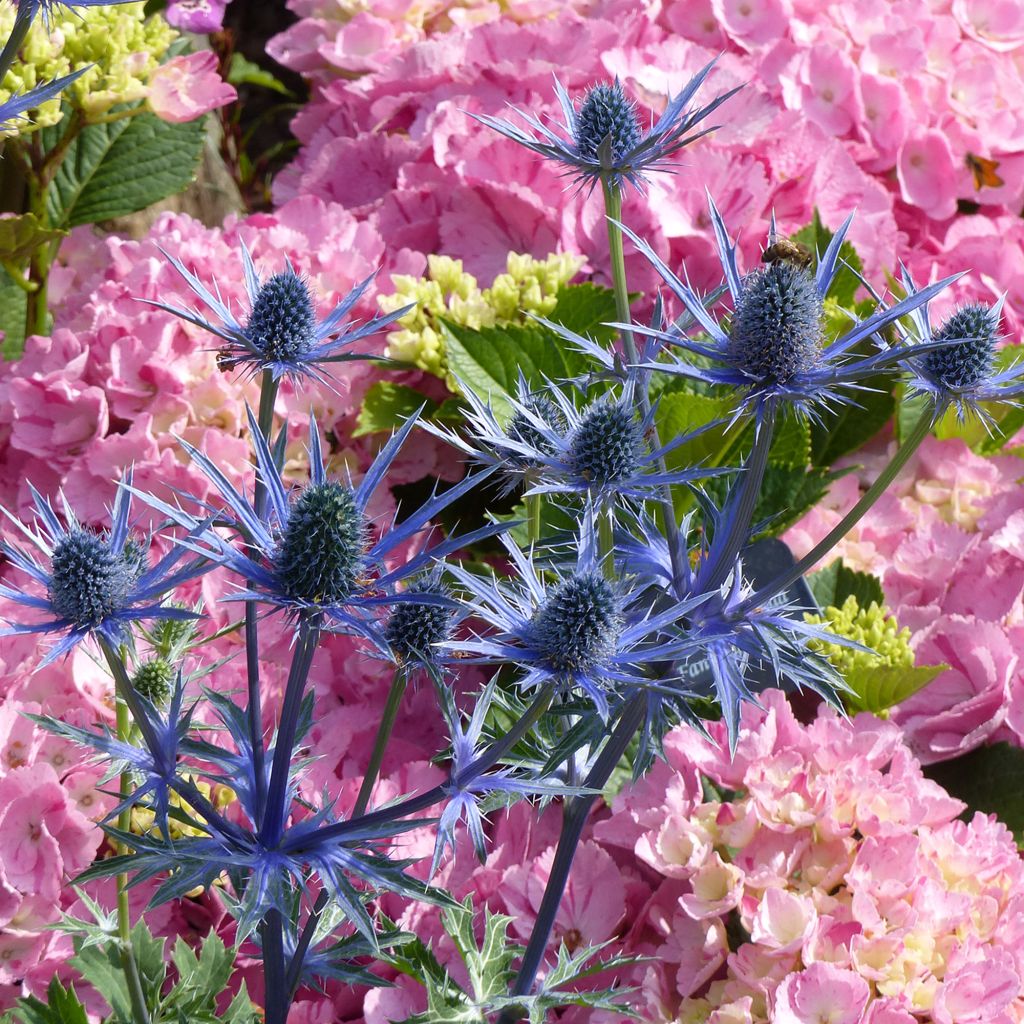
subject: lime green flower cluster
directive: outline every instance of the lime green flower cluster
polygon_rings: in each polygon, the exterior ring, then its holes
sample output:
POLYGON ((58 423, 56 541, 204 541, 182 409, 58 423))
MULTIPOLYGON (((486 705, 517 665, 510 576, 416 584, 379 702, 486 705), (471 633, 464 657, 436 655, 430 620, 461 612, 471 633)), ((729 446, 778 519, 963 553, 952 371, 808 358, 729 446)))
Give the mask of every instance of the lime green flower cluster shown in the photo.
POLYGON ((805 621, 810 624, 823 626, 837 635, 864 645, 877 653, 869 653, 815 640, 810 643, 811 648, 826 656, 843 676, 849 678, 860 670, 883 667, 900 668, 912 668, 916 662, 910 644, 910 628, 900 628, 895 618, 873 600, 867 609, 861 607, 855 596, 849 595, 840 609, 833 606, 826 608, 823 615, 805 615, 805 621))
MULTIPOLYGON (((81 110, 87 122, 101 119, 114 105, 144 99, 150 78, 178 34, 161 15, 144 17, 144 2, 102 6, 80 7, 73 10, 57 6, 52 14, 48 31, 43 18, 35 19, 17 59, 0 84, 0 102, 84 66, 93 65, 63 92, 63 99, 81 110)), ((62 118, 60 96, 45 102, 29 120, 22 120, 9 134, 18 134, 57 124, 62 118)), ((0 6, 0 40, 8 37, 14 25, 16 5, 3 2, 0 6)))
POLYGON ((401 329, 390 336, 387 353, 391 358, 409 363, 438 376, 445 376, 447 367, 442 320, 475 329, 505 324, 526 322, 525 312, 548 316, 555 308, 558 291, 577 274, 583 262, 582 257, 566 253, 550 255, 543 260, 511 252, 507 257, 506 272, 498 275, 489 288, 481 290, 475 277, 464 271, 462 261, 445 256, 428 256, 428 275, 417 279, 405 274, 391 277, 396 293, 378 297, 379 305, 387 313, 411 303, 416 307, 397 322, 401 329))

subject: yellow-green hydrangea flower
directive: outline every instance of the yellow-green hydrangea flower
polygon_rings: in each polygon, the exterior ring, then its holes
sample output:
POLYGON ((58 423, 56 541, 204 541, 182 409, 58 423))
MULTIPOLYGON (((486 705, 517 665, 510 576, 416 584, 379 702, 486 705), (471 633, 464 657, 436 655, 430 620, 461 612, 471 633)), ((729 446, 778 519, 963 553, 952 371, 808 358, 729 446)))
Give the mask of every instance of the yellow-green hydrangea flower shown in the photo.
POLYGON ((401 330, 390 335, 387 353, 391 358, 409 363, 438 376, 445 376, 447 369, 442 320, 474 329, 506 324, 526 322, 526 313, 548 316, 555 308, 558 291, 576 275, 583 262, 582 257, 566 253, 552 254, 542 261, 519 253, 509 253, 505 272, 496 277, 489 288, 481 290, 475 277, 464 271, 462 261, 445 256, 429 255, 427 276, 420 278, 393 274, 394 294, 379 297, 379 303, 384 312, 392 312, 413 302, 415 307, 397 322, 401 330))
MULTIPOLYGON (((115 105, 144 99, 149 80, 178 34, 160 15, 145 17, 143 2, 104 6, 54 10, 48 27, 42 18, 34 20, 16 61, 0 83, 0 103, 20 93, 84 67, 92 65, 62 93, 63 99, 79 109, 87 122, 99 119, 115 105)), ((4 134, 19 134, 56 124, 62 119, 61 96, 45 101, 31 117, 4 134)), ((0 39, 6 38, 12 30, 17 7, 0 3, 0 39)))
POLYGON ((811 644, 812 648, 825 655, 834 666, 847 678, 859 670, 877 668, 883 666, 895 668, 912 668, 915 662, 910 643, 911 634, 909 628, 900 628, 895 618, 876 602, 872 601, 868 608, 861 607, 855 596, 849 595, 840 609, 831 605, 820 615, 804 615, 808 623, 821 626, 842 637, 857 642, 877 653, 870 653, 815 640, 811 644))

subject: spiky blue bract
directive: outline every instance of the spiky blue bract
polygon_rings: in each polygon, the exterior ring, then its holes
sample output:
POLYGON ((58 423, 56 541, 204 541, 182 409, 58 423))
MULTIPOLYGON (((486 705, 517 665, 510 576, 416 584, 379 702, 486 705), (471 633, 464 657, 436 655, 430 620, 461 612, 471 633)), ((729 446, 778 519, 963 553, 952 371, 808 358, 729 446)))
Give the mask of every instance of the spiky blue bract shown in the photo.
POLYGON ((654 614, 650 602, 631 603, 626 580, 614 587, 600 576, 602 566, 597 554, 594 511, 587 505, 580 526, 575 560, 567 564, 556 563, 549 571, 540 571, 530 556, 506 536, 502 538, 517 574, 510 580, 484 580, 454 566, 449 570, 463 587, 465 606, 474 619, 492 626, 467 639, 454 639, 445 646, 467 661, 484 664, 508 664, 520 670, 519 684, 526 689, 552 687, 561 699, 586 698, 603 720, 608 720, 611 704, 620 702, 622 690, 642 679, 651 661, 671 659, 672 653, 687 643, 673 627, 685 610, 672 599, 654 614))
POLYGON ((823 304, 811 274, 800 267, 781 261, 755 270, 744 278, 742 291, 736 305, 729 331, 729 351, 737 366, 752 379, 785 383, 799 373, 807 374, 814 371, 819 360, 823 333, 823 304))
POLYGON ((545 158, 560 164, 578 186, 592 189, 600 181, 618 188, 625 180, 640 192, 645 191, 648 172, 670 170, 669 158, 680 149, 714 130, 717 125, 697 130, 701 122, 739 90, 737 86, 702 106, 691 106, 692 100, 714 67, 713 61, 698 72, 676 96, 670 96, 663 113, 646 131, 642 130, 633 104, 625 95, 619 81, 598 83, 588 90, 578 110, 556 76, 554 86, 563 117, 562 124, 552 127, 541 118, 512 107, 526 127, 489 115, 472 115, 482 123, 545 158))
POLYGON ((14 94, 0 105, 0 131, 10 131, 17 127, 17 121, 30 111, 35 109, 48 100, 54 97, 89 69, 85 67, 74 72, 38 86, 26 92, 14 94))
POLYGON ((981 403, 1007 403, 1016 405, 1024 390, 1024 361, 1018 361, 1002 369, 998 368, 998 345, 1002 338, 999 332, 1005 295, 990 307, 975 302, 956 310, 937 329, 932 326, 929 308, 929 288, 918 289, 906 267, 901 265, 901 283, 908 296, 923 297, 911 315, 911 327, 896 324, 900 343, 897 349, 903 356, 902 365, 910 374, 909 392, 927 396, 932 402, 936 421, 951 407, 961 420, 975 415, 991 430, 995 419, 981 403))
POLYGON ((262 601, 298 620, 304 612, 322 613, 324 629, 366 636, 386 657, 393 657, 379 616, 384 609, 406 602, 450 607, 452 600, 436 592, 397 589, 398 583, 421 575, 432 563, 465 546, 508 530, 508 524, 491 524, 464 535, 451 536, 432 547, 426 547, 390 568, 387 563, 394 552, 426 529, 437 515, 491 474, 489 470, 468 476, 374 537, 367 512, 368 505, 418 418, 415 414, 384 446, 358 485, 328 480, 317 424, 310 420, 310 482, 291 492, 252 412, 247 410, 258 474, 267 491, 266 508, 258 513, 253 500, 237 489, 211 459, 182 440, 185 451, 218 489, 226 505, 221 515, 233 524, 237 537, 229 538, 212 529, 200 529, 197 518, 185 510, 143 493, 143 500, 195 534, 187 543, 195 552, 234 571, 248 584, 227 599, 262 601))
POLYGON ((59 634, 59 638, 40 662, 40 667, 67 653, 91 634, 103 638, 116 647, 130 639, 131 624, 154 619, 194 619, 197 613, 161 604, 162 596, 211 567, 200 558, 178 566, 187 548, 173 546, 171 552, 150 568, 145 553, 150 547, 131 538, 129 527, 131 504, 131 472, 118 484, 109 531, 97 533, 81 525, 67 502, 63 502, 63 523, 49 502, 30 486, 36 522, 29 527, 5 509, 0 510, 37 552, 0 540, 0 549, 13 568, 25 573, 45 595, 6 585, 0 587, 0 595, 41 617, 40 621, 12 623, 0 635, 19 633, 59 634))
POLYGON ((205 330, 222 340, 218 362, 225 370, 240 366, 247 375, 268 372, 275 380, 286 376, 297 382, 308 378, 329 387, 333 381, 324 363, 380 358, 376 354, 342 351, 350 345, 376 333, 408 313, 412 305, 361 323, 346 319, 375 278, 373 274, 357 284, 327 316, 317 319, 309 287, 287 260, 285 268, 262 283, 245 243, 241 247, 244 281, 251 311, 244 323, 229 308, 215 282, 207 286, 177 258, 161 249, 164 255, 214 317, 211 321, 191 309, 151 300, 143 300, 205 330))
POLYGON ((695 340, 674 324, 668 330, 635 325, 617 325, 676 348, 680 355, 671 361, 643 361, 643 367, 731 388, 738 393, 737 414, 761 415, 767 407, 787 406, 809 419, 820 420, 824 412, 845 404, 856 404, 856 394, 873 375, 898 370, 909 346, 887 347, 880 332, 916 310, 958 278, 959 274, 945 278, 891 305, 883 303, 864 320, 853 319, 851 328, 832 340, 824 336, 820 310, 840 267, 839 253, 853 218, 845 219, 820 257, 813 277, 802 269, 780 261, 744 276, 737 265, 736 248, 710 195, 709 209, 725 281, 734 309, 731 326, 716 318, 687 280, 679 279, 650 246, 624 225, 620 225, 696 323, 704 337, 695 340), (877 345, 874 353, 861 354, 861 343, 871 340, 877 345))
POLYGON ((620 498, 646 498, 666 484, 678 484, 722 474, 727 470, 697 466, 662 472, 659 464, 666 454, 717 424, 709 423, 652 451, 645 438, 654 423, 654 411, 640 418, 634 410, 634 383, 627 381, 616 396, 604 396, 578 409, 570 387, 549 384, 541 401, 520 375, 516 396, 506 396, 513 413, 508 427, 503 426, 489 401, 480 398, 468 384, 461 387, 469 407, 465 414, 466 432, 427 422, 421 427, 459 449, 472 461, 499 472, 508 486, 525 483, 527 493, 575 494, 605 504, 620 498))

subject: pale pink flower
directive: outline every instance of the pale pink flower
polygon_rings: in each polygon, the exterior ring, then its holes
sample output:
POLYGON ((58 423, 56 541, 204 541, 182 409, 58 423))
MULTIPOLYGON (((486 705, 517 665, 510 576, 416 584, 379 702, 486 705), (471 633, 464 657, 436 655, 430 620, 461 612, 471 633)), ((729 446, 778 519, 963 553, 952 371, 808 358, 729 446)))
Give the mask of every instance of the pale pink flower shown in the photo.
POLYGON ((931 217, 942 220, 952 216, 956 208, 956 195, 955 182, 956 164, 945 135, 939 130, 927 130, 914 134, 900 147, 897 164, 901 195, 904 201, 920 207, 931 217))
POLYGON ((159 67, 151 78, 147 98, 149 106, 157 116, 166 121, 177 123, 192 121, 214 109, 224 106, 238 98, 234 87, 221 79, 217 71, 217 59, 214 53, 205 50, 177 56, 159 67))
POLYGON ((803 971, 786 978, 776 991, 772 1024, 820 1024, 824 1021, 834 1024, 859 1024, 870 994, 868 983, 854 972, 835 967, 826 963, 815 963, 803 971))
POLYGON ((751 940, 779 953, 789 953, 801 950, 817 923, 817 913, 811 901, 808 897, 789 892, 777 887, 767 888, 753 918, 751 933, 751 940))
POLYGON ((999 954, 988 953, 981 961, 969 964, 943 979, 936 994, 932 1012, 936 1024, 1010 1024, 1018 1018, 1009 1012, 1012 1004, 1020 998, 1021 980, 1007 954, 1001 950, 999 954))

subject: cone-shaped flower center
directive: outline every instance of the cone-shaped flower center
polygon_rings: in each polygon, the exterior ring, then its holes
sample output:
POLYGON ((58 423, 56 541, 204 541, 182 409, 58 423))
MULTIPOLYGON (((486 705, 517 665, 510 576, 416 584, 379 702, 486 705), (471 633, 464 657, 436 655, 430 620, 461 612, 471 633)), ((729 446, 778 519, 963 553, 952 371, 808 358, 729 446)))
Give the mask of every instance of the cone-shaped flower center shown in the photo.
POLYGON ((994 347, 998 325, 996 316, 991 309, 978 303, 961 308, 951 315, 934 335, 936 341, 963 339, 944 348, 928 352, 923 359, 925 373, 934 381, 945 388, 958 389, 969 388, 977 384, 991 373, 994 365, 994 347))
POLYGON ((639 143, 642 135, 634 105, 625 95, 619 82, 598 84, 591 88, 586 95, 577 116, 576 143, 579 156, 586 160, 597 162, 599 148, 607 137, 611 140, 612 166, 618 166, 639 143))
POLYGON ((260 289, 254 301, 252 310, 246 329, 246 336, 264 360, 289 362, 300 359, 311 351, 315 343, 316 320, 313 302, 305 282, 292 271, 288 270, 271 277, 260 289))
POLYGON ((56 544, 52 555, 49 600, 57 616, 79 628, 91 628, 127 606, 132 589, 139 576, 141 565, 137 549, 126 546, 121 553, 114 552, 104 538, 82 529, 74 529, 56 544))
POLYGON ((631 477, 639 470, 644 448, 643 431, 632 409, 622 403, 598 402, 583 416, 569 443, 569 461, 574 473, 588 482, 600 486, 616 483, 631 477))
POLYGON ((363 559, 365 524, 351 489, 336 483, 329 482, 307 487, 293 505, 273 564, 286 595, 296 601, 312 605, 329 605, 344 601, 354 590, 363 559))
MULTIPOLYGON (((510 421, 507 430, 508 438, 547 454, 553 453, 554 448, 537 427, 523 412, 517 410, 510 421)), ((550 400, 541 396, 532 396, 523 404, 552 429, 561 430, 565 429, 565 418, 558 406, 550 400)), ((534 466, 536 461, 529 457, 518 453, 510 452, 507 457, 511 463, 520 468, 534 466)))
POLYGON ((131 680, 133 688, 157 707, 163 707, 169 702, 172 692, 172 682, 174 678, 174 668, 169 661, 163 658, 152 658, 141 664, 131 680))
MULTIPOLYGON (((453 610, 442 606, 404 602, 395 606, 385 628, 385 636, 396 657, 402 661, 429 661, 436 653, 435 646, 449 638, 452 626, 453 610)), ((443 594, 443 587, 435 584, 424 584, 417 588, 421 593, 443 594)))
POLYGON ((783 384, 798 373, 813 371, 821 351, 823 308, 814 279, 805 269, 784 261, 778 261, 752 272, 744 279, 742 292, 737 302, 732 322, 730 338, 730 354, 740 369, 754 379, 783 384))
POLYGON ((614 593, 609 583, 597 572, 568 577, 551 591, 543 605, 537 610, 530 623, 531 641, 549 666, 556 671, 589 671, 613 654, 622 625, 614 593))

